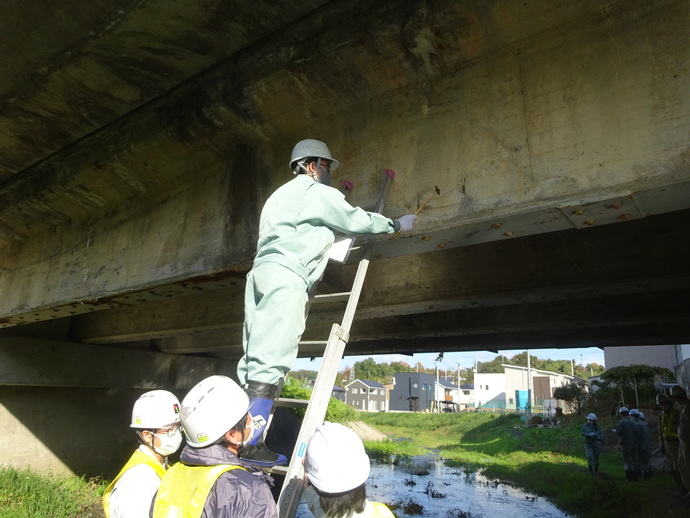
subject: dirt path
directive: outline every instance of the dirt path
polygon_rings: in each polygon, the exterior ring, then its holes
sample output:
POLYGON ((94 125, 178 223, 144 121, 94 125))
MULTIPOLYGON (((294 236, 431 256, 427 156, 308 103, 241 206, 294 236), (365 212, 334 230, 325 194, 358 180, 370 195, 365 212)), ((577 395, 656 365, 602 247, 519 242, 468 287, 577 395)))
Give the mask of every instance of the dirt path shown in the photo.
POLYGON ((351 422, 343 423, 354 431, 364 441, 382 441, 387 439, 386 435, 366 424, 361 421, 355 421, 351 422))

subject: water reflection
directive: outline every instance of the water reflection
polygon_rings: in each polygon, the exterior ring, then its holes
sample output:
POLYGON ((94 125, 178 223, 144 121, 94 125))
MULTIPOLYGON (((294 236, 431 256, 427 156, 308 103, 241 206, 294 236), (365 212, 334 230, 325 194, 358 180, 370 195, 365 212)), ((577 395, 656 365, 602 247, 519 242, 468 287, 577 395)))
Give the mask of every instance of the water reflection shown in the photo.
MULTIPOLYGON (((509 515, 525 518, 566 518, 570 516, 557 508, 547 500, 498 481, 486 478, 479 472, 444 465, 442 461, 434 457, 417 457, 407 460, 395 460, 385 463, 372 461, 371 473, 367 483, 367 493, 370 500, 382 502, 398 508, 393 511, 399 517, 418 517, 481 518, 509 515)), ((297 513, 297 518, 308 518, 312 516, 303 502, 297 513)))

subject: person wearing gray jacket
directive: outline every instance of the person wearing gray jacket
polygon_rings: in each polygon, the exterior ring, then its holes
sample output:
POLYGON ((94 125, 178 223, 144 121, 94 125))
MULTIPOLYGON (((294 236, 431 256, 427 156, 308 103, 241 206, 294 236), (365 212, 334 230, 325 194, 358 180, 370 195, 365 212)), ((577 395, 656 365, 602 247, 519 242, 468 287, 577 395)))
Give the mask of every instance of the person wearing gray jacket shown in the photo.
POLYGON ((636 409, 631 409, 629 414, 634 423, 638 428, 640 432, 637 447, 638 469, 643 480, 649 480, 652 476, 652 472, 650 459, 651 445, 651 436, 649 428, 644 418, 644 414, 636 409))
POLYGON ((618 437, 619 445, 619 450, 622 452, 626 481, 630 482, 638 480, 639 476, 639 471, 637 455, 637 446, 641 433, 640 429, 635 424, 629 416, 629 410, 626 406, 619 409, 620 419, 615 430, 618 437))
POLYGON ((601 446, 604 440, 603 432, 601 428, 597 423, 597 416, 593 413, 587 414, 587 422, 582 426, 581 433, 584 438, 585 451, 588 463, 588 467, 590 474, 594 474, 598 473, 599 465, 599 459, 601 451, 601 446))
POLYGON ((172 466, 163 476, 151 513, 151 518, 168 518, 172 516, 197 516, 201 518, 278 518, 277 507, 271 492, 272 478, 259 469, 240 460, 239 454, 254 431, 249 410, 249 397, 241 387, 228 377, 215 375, 200 381, 184 398, 181 407, 181 421, 187 443, 180 455, 180 462, 172 466))
POLYGON ((286 463, 286 458, 269 450, 262 440, 276 398, 280 395, 283 379, 294 363, 298 352, 298 344, 305 327, 305 309, 311 289, 323 275, 337 232, 349 235, 384 234, 411 230, 417 216, 411 213, 396 220, 350 205, 340 191, 330 186, 330 171, 337 169, 339 161, 334 159, 325 143, 311 138, 298 142, 293 149, 289 166, 296 177, 277 189, 266 201, 261 213, 256 254, 251 271, 247 275, 245 292, 243 338, 244 355, 238 363, 237 378, 252 396, 251 410, 258 432, 241 456, 256 465, 267 466, 286 463))

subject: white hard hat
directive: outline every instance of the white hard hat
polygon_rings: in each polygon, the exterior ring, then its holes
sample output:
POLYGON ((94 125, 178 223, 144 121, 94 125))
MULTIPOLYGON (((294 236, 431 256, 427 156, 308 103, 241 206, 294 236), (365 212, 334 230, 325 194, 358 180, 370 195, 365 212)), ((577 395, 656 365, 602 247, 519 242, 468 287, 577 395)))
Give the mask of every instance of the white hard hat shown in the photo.
POLYGON ((156 429, 180 422, 180 404, 178 398, 170 392, 165 390, 154 390, 142 394, 133 405, 131 427, 138 429, 156 429))
POLYGON ((640 415, 640 413, 638 409, 632 409, 629 411, 629 415, 633 416, 638 415, 640 415))
POLYGON ((591 413, 587 415, 587 419, 590 420, 597 420, 597 418, 596 414, 592 413, 591 413))
POLYGON ((298 161, 303 159, 312 157, 326 159, 331 161, 330 170, 333 171, 337 169, 340 162, 332 157, 329 149, 326 144, 318 140, 312 139, 306 139, 297 143, 292 150, 290 162, 290 167, 295 173, 295 166, 298 161))
POLYGON ((181 420, 188 444, 194 447, 205 447, 216 443, 228 431, 236 425, 247 412, 249 407, 249 398, 246 392, 235 382, 227 376, 213 375, 203 380, 190 390, 182 401, 181 420))
POLYGON ((639 418, 643 420, 644 420, 645 416, 644 417, 644 413, 640 412, 639 413, 639 418))
POLYGON ((326 422, 318 428, 308 443, 305 461, 305 471, 311 483, 319 490, 326 493, 340 493, 357 488, 367 480, 370 470, 370 463, 369 458, 366 454, 361 440, 355 432, 343 425, 336 423, 326 422))
POLYGON ((623 406, 624 407, 620 407, 619 412, 620 413, 630 412, 628 408, 623 406))

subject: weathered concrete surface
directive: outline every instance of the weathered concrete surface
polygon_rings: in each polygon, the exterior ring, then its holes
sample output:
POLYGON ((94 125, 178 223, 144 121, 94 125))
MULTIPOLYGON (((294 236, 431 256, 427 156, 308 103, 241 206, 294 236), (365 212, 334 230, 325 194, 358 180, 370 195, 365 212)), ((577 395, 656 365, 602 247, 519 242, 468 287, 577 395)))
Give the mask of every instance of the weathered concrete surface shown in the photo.
MULTIPOLYGON (((685 85, 690 60, 687 3, 667 1, 649 3, 553 4, 551 11, 504 1, 491 4, 385 3, 367 11, 365 3, 334 3, 280 28, 273 38, 263 39, 136 110, 15 175, 3 185, 0 216, 7 245, 1 258, 3 295, 0 310, 4 327, 155 301, 218 288, 239 288, 254 247, 257 216, 263 200, 288 177, 284 164, 294 141, 315 131, 327 141, 345 165, 341 173, 356 184, 353 203, 370 203, 384 166, 399 171, 385 212, 395 216, 412 210, 437 184, 442 193, 419 219, 419 237, 380 244, 379 256, 396 256, 629 220, 689 207, 687 135, 690 103, 685 85), (368 31, 359 30, 366 18, 368 31)), ((441 254, 423 261, 448 262, 449 256, 441 254)), ((17 147, 5 139, 7 153, 17 147)), ((8 116, 8 125, 21 122, 8 116)))

